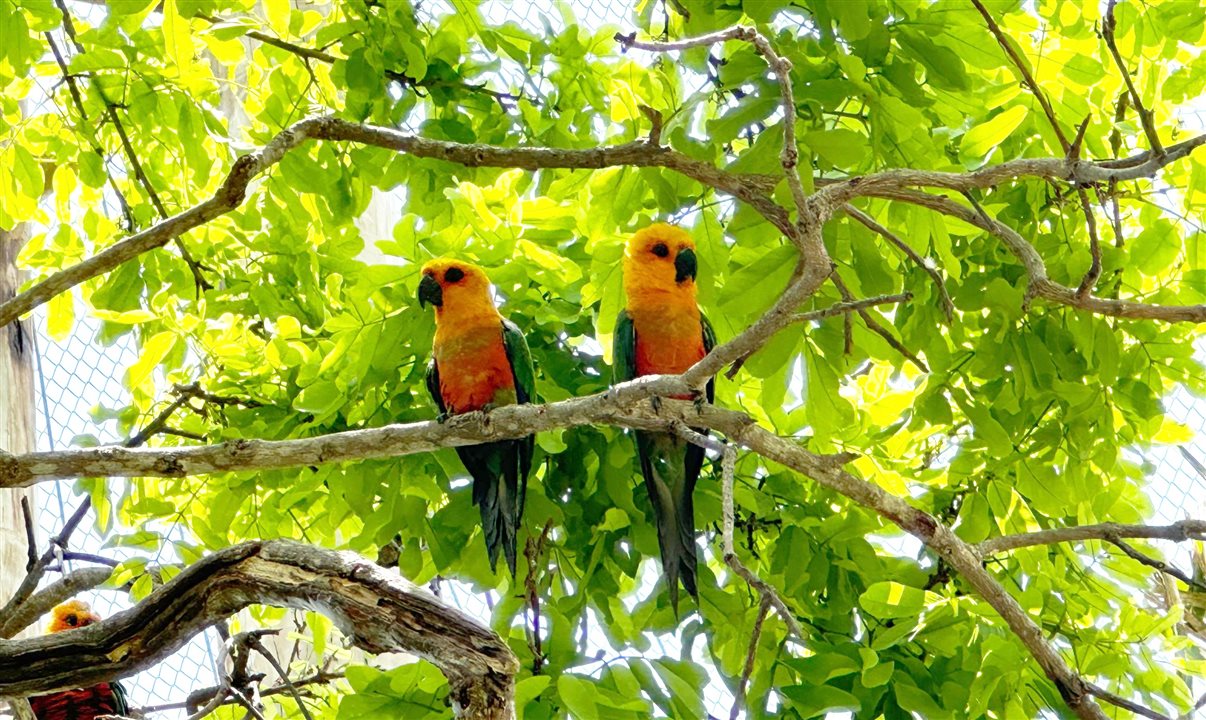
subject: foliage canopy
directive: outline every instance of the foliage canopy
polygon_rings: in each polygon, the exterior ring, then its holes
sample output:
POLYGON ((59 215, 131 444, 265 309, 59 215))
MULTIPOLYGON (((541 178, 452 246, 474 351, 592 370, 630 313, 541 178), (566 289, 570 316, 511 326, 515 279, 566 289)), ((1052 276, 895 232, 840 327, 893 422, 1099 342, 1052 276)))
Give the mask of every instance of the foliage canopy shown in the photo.
MULTIPOLYGON (((253 185, 244 204, 181 238, 214 287, 202 290, 175 246, 149 253, 49 303, 49 332, 63 335, 83 315, 100 320, 99 344, 130 334, 141 351, 125 378, 131 405, 96 412, 132 436, 168 405, 172 384, 194 384, 231 401, 175 413, 169 427, 209 440, 297 438, 434 417, 423 383, 434 327, 415 299, 419 265, 438 254, 465 257, 489 269, 504 314, 527 332, 543 402, 600 392, 609 386, 611 330, 622 302, 619 257, 627 234, 656 219, 687 225, 699 246, 701 303, 723 343, 764 313, 788 284, 798 250, 751 208, 667 168, 480 169, 351 143, 313 142, 295 149, 253 185)), ((328 5, 230 0, 128 0, 100 9, 71 5, 77 49, 65 35, 61 8, 47 0, 0 0, 0 83, 4 84, 0 228, 30 220, 42 226, 20 257, 35 279, 70 265, 161 219, 148 187, 171 215, 213 195, 236 157, 314 111, 462 143, 585 149, 647 137, 651 109, 662 116, 661 142, 734 173, 776 174, 784 130, 776 81, 752 46, 736 42, 666 56, 621 48, 615 27, 586 21, 590 8, 554 2, 518 23, 519 6, 355 1, 328 5), (79 88, 78 104, 51 53, 51 37, 79 88)), ((918 360, 913 362, 857 314, 788 327, 717 387, 717 401, 819 452, 857 452, 851 470, 951 525, 966 542, 1047 527, 1149 518, 1143 470, 1126 448, 1186 439, 1160 402, 1175 384, 1206 390, 1191 344, 1196 326, 1106 317, 1028 297, 1026 269, 996 236, 908 202, 866 198, 855 203, 925 259, 922 267, 882 235, 842 214, 823 228, 836 273, 856 298, 908 291, 912 299, 866 312, 918 360), (933 270, 943 279, 955 311, 948 322, 933 270)), ((463 469, 452 451, 301 469, 114 482, 82 480, 116 542, 158 550, 170 525, 185 524, 197 544, 172 543, 185 560, 248 538, 287 537, 373 555, 398 536, 400 573, 419 584, 449 578, 493 597, 492 624, 522 660, 516 706, 522 717, 704 717, 707 678, 738 688, 760 599, 719 560, 720 483, 703 479, 695 497, 705 550, 698 612, 676 619, 663 588, 648 586, 658 545, 629 437, 602 426, 540 433, 521 537, 536 548, 518 581, 490 572, 463 469), (655 635, 676 634, 682 654, 659 657, 655 635), (539 598, 541 644, 532 640, 531 597, 539 598)), ((737 463, 738 554, 806 623, 801 644, 772 613, 754 650, 749 716, 801 717, 848 709, 861 718, 1034 717, 1044 708, 1069 713, 1057 690, 989 606, 881 516, 750 452, 737 463)), ((972 4, 809 0, 795 6, 747 2, 638 3, 622 31, 679 38, 755 23, 792 66, 803 184, 899 167, 962 172, 1011 159, 1065 155, 1051 124, 972 4)), ((1085 678, 1175 715, 1194 704, 1187 678, 1206 674, 1206 662, 1177 628, 1179 616, 1141 601, 1151 569, 1097 542, 1025 548, 995 557, 988 567, 1085 678)), ((1102 248, 1098 296, 1162 304, 1206 303, 1202 222, 1206 167, 1201 151, 1149 178, 1088 189, 1102 248)), ((1102 8, 1070 0, 992 3, 990 11, 1024 57, 1069 138, 1086 118, 1084 158, 1126 157, 1148 149, 1148 139, 1102 37, 1102 8)), ((1116 42, 1165 146, 1183 140, 1206 83, 1206 8, 1175 0, 1117 5, 1116 42)), ((1076 288, 1092 261, 1082 204, 1070 186, 1023 178, 973 192, 973 202, 1033 243, 1053 280, 1076 288)), ((388 671, 351 668, 344 691, 318 710, 332 717, 445 717, 439 672, 419 663, 388 671)), ((151 579, 131 562, 113 580, 145 595, 151 579)), ((827 282, 801 311, 842 302, 841 290, 827 282)), ((329 628, 314 617, 311 643, 322 654, 329 628)), ((190 439, 158 433, 151 444, 190 444, 190 439)), ((791 206, 785 182, 774 198, 791 206)))

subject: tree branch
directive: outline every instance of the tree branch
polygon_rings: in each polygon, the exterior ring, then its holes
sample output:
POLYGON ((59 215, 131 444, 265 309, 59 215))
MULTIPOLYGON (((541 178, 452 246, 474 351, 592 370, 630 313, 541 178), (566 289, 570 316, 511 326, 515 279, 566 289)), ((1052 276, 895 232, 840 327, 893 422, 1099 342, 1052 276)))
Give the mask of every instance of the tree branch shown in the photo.
POLYGON ((505 643, 487 627, 353 553, 339 553, 287 540, 247 542, 215 553, 194 564, 151 594, 137 606, 87 628, 20 641, 0 640, 0 695, 26 695, 92 685, 132 674, 167 656, 197 633, 249 605, 260 604, 322 611, 366 653, 408 652, 428 660, 440 668, 450 682, 452 705, 460 717, 487 720, 508 717, 518 662, 505 643))
POLYGON ((664 167, 746 202, 786 233, 794 231, 785 211, 768 197, 766 176, 734 175, 670 149, 641 141, 611 147, 577 150, 531 147, 509 148, 426 139, 386 128, 356 124, 329 116, 305 119, 283 130, 259 150, 237 159, 220 188, 210 199, 116 243, 84 261, 56 273, 0 305, 0 328, 68 289, 100 275, 240 206, 252 179, 281 160, 286 152, 309 140, 352 141, 405 153, 418 157, 439 159, 469 167, 509 167, 533 170, 549 168, 570 169, 596 169, 615 166, 664 167))
MULTIPOLYGON (((144 171, 124 126, 117 112, 116 105, 108 97, 99 83, 93 78, 90 84, 106 108, 106 113, 118 135, 121 144, 136 178, 144 189, 161 218, 166 220, 168 216, 166 209, 144 171)), ((181 238, 177 236, 173 240, 193 275, 198 292, 213 288, 203 275, 204 268, 193 258, 181 238)), ((79 53, 84 53, 84 49, 77 39, 73 21, 64 0, 54 0, 62 16, 64 31, 79 53)), ((79 93, 73 89, 73 96, 83 117, 84 112, 79 93)), ((66 76, 66 68, 56 51, 57 56, 66 76)))
POLYGON ((1055 303, 1098 314, 1122 318, 1159 320, 1167 322, 1206 322, 1206 305, 1168 306, 1097 297, 1091 295, 1079 296, 1076 290, 1050 280, 1047 276, 1046 265, 1031 243, 1010 227, 990 217, 980 209, 968 208, 948 198, 917 191, 895 188, 882 188, 866 194, 871 196, 904 201, 955 217, 997 236, 1023 265, 1029 277, 1029 296, 1042 298, 1055 303))
POLYGON ((1090 540, 1107 540, 1121 538, 1150 539, 1161 539, 1179 542, 1190 540, 1206 540, 1206 520, 1187 519, 1169 525, 1159 526, 1108 523, 1060 528, 1004 536, 985 540, 976 546, 977 553, 984 557, 1011 550, 1039 545, 1090 540))
POLYGON ((1051 104, 1028 69, 1024 61, 1011 44, 1009 40, 990 13, 980 0, 970 0, 984 19, 990 31, 1018 71, 1023 82, 1037 99, 1055 132, 1063 150, 1066 155, 1070 154, 1071 146, 1057 120, 1051 104))
POLYGON ((954 305, 944 281, 934 264, 919 254, 901 238, 876 221, 870 216, 852 205, 846 204, 842 209, 845 213, 872 231, 880 235, 899 249, 925 272, 929 275, 937 287, 940 298, 940 306, 948 324, 953 320, 954 305))
POLYGON ((1138 562, 1182 581, 1190 589, 1199 592, 1206 592, 1206 585, 1201 584, 1179 569, 1164 562, 1151 557, 1139 551, 1122 539, 1115 537, 1111 537, 1106 540, 1119 548, 1127 555, 1138 562))
POLYGON ((1149 141, 1153 157, 1162 157, 1165 152, 1154 124, 1153 112, 1146 109, 1132 79, 1126 64, 1117 47, 1115 38, 1116 20, 1114 12, 1117 0, 1109 0, 1106 13, 1102 26, 1102 36, 1125 82, 1132 103, 1139 117, 1145 134, 1149 141))

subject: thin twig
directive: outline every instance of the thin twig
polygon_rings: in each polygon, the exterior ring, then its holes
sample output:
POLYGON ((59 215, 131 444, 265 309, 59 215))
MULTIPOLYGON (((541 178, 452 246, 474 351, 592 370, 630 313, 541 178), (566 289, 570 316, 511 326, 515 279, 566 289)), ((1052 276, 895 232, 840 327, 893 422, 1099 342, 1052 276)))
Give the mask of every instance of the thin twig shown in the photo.
POLYGON ((1091 265, 1077 289, 1077 297, 1082 298, 1088 297, 1092 292, 1102 272, 1102 257, 1095 216, 1091 204, 1084 186, 1078 185, 1076 189, 1086 221, 1090 241, 1091 265))
POLYGON ((840 302, 821 309, 796 314, 793 318, 793 322, 810 322, 840 315, 845 315, 878 305, 903 303, 911 300, 913 295, 909 292, 876 296, 869 298, 840 302))
MULTIPOLYGON (((160 217, 165 220, 170 216, 146 174, 117 111, 116 104, 109 99, 100 83, 93 76, 90 83, 105 107, 107 115, 115 130, 136 178, 144 189, 160 217)), ((203 271, 208 270, 194 259, 181 238, 177 236, 173 240, 193 275, 198 294, 213 287, 204 276, 203 271)), ((64 0, 54 0, 63 18, 63 29, 80 54, 84 53, 85 49, 78 40, 71 16, 64 0)), ((79 94, 74 92, 74 97, 79 101, 79 94)), ((83 108, 81 103, 80 108, 82 114, 83 108)))
POLYGON ((741 562, 735 553, 734 533, 735 521, 734 498, 734 479, 737 454, 735 447, 718 439, 712 438, 694 430, 681 421, 675 421, 670 424, 673 431, 687 441, 720 454, 722 463, 722 550, 725 563, 765 600, 772 604, 793 635, 802 642, 805 637, 797 619, 775 588, 760 578, 741 562))
POLYGON ((1179 569, 1164 562, 1151 557, 1139 551, 1123 540, 1115 537, 1110 537, 1105 539, 1120 549, 1131 558, 1149 567, 1178 579, 1195 591, 1206 592, 1206 586, 1196 581, 1191 577, 1179 569))
MULTIPOLYGON (((924 372, 929 373, 928 366, 909 349, 902 344, 891 332, 884 327, 867 311, 866 306, 854 308, 870 330, 881 336, 889 345, 924 372)), ((829 277, 838 289, 845 303, 856 304, 856 300, 848 287, 836 271, 829 277)))
POLYGON ((944 280, 932 262, 919 254, 901 238, 867 214, 849 204, 843 205, 843 211, 869 229, 885 238, 899 249, 932 278, 938 290, 943 314, 948 324, 953 320, 954 305, 946 286, 944 280))
POLYGON ((1057 120, 1052 106, 1023 60, 1014 48, 1009 39, 999 26, 988 10, 980 0, 970 0, 987 23, 988 28, 1020 74, 1023 82, 1037 99, 1055 132, 1065 155, 1069 153, 1071 146, 1057 120))
MULTIPOLYGON (((83 100, 74 75, 70 73, 66 60, 50 32, 46 32, 45 36, 79 114, 83 125, 91 128, 83 100)), ((111 174, 106 171, 106 179, 118 202, 128 232, 132 233, 137 231, 137 223, 127 199, 111 174)), ((95 129, 86 136, 91 149, 101 160, 102 166, 106 165, 107 159, 106 155, 95 136, 95 129)))
POLYGON ((21 500, 21 507, 27 543, 27 555, 28 559, 25 569, 27 573, 33 570, 38 562, 37 544, 35 527, 33 519, 28 495, 22 495, 21 500))
POLYGON ((1089 693, 1106 702, 1152 720, 1174 720, 1168 716, 1110 692, 1090 682, 1086 682, 1085 686, 1089 693))
MULTIPOLYGON (((254 649, 266 659, 277 673, 281 681, 288 689, 295 701, 300 711, 306 720, 313 720, 311 715, 302 697, 297 688, 290 679, 288 674, 273 653, 268 650, 257 636, 253 636, 248 642, 249 647, 254 649)), ((249 710, 254 709, 249 706, 249 710)))
POLYGON ((986 558, 998 553, 1027 547, 1067 542, 1078 542, 1088 540, 1107 540, 1112 538, 1159 539, 1181 542, 1195 539, 1206 540, 1206 520, 1187 519, 1168 525, 1159 526, 1149 525, 1129 525, 1110 523, 1059 528, 1009 535, 988 539, 976 546, 977 554, 986 558))
POLYGON ((615 38, 626 50, 632 48, 655 52, 671 52, 713 45, 736 39, 751 43, 767 62, 776 77, 780 90, 780 102, 783 114, 782 122, 784 134, 783 145, 780 156, 780 164, 791 192, 797 213, 797 223, 803 223, 812 216, 808 199, 797 169, 799 153, 795 130, 796 108, 790 72, 792 68, 791 62, 780 56, 766 37, 750 26, 738 25, 706 35, 674 42, 641 41, 636 39, 635 32, 628 35, 616 33, 615 38))
POLYGON ((1117 48, 1115 37, 1116 21, 1114 13, 1117 0, 1110 0, 1107 6, 1106 14, 1102 24, 1102 35, 1112 56, 1124 79, 1132 103, 1139 116, 1145 134, 1149 141, 1152 153, 1156 157, 1162 157, 1165 152, 1154 124, 1153 112, 1146 109, 1135 86, 1125 62, 1117 48))
POLYGON ((0 611, 0 624, 32 596, 51 561, 66 548, 72 534, 92 506, 90 497, 86 497, 73 514, 69 517, 59 534, 52 538, 47 549, 28 572, 9 601, 0 611))
POLYGON ((741 710, 745 706, 747 688, 754 668, 756 652, 765 619, 771 606, 770 596, 763 595, 753 628, 743 671, 729 716, 730 720, 737 720, 741 710))
MULTIPOLYGON (((318 671, 311 675, 291 680, 292 685, 301 693, 307 685, 328 684, 345 676, 343 672, 318 671)), ((134 709, 133 714, 140 717, 181 709, 188 709, 190 705, 188 700, 141 707, 134 709)), ((221 687, 215 686, 192 693, 190 697, 195 697, 194 704, 202 699, 209 700, 219 691, 221 687)), ((260 697, 268 697, 285 694, 291 692, 288 686, 282 684, 260 691, 260 697)), ((237 701, 228 698, 220 704, 231 704, 237 701)))

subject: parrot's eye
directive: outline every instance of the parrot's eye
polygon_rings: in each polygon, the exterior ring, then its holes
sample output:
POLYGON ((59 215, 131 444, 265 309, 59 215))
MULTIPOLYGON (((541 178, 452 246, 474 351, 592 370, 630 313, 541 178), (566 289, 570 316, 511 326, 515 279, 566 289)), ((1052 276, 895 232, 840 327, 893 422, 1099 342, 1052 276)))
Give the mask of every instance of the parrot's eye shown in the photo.
POLYGON ((465 274, 463 270, 454 267, 449 269, 445 273, 444 278, 445 282, 450 283, 458 282, 464 278, 465 274))
POLYGON ((65 622, 70 626, 75 627, 77 624, 77 619, 75 615, 69 615, 65 618, 65 622))
POLYGON ((658 243, 652 247, 652 253, 659 257, 664 258, 668 257, 669 253, 669 247, 664 243, 658 243))

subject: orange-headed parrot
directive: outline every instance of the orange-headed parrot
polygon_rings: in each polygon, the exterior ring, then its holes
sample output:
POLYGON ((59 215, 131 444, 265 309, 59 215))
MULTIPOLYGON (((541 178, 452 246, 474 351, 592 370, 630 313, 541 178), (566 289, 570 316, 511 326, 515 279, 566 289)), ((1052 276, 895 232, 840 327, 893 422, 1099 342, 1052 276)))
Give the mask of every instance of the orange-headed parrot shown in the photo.
MULTIPOLYGON (((435 306, 436 328, 433 345, 433 358, 427 374, 427 386, 444 419, 449 415, 489 409, 502 405, 531 402, 535 396, 535 376, 528 344, 518 326, 500 316, 491 297, 489 281, 481 267, 461 261, 443 258, 430 261, 423 268, 418 293, 419 304, 435 306)), ((458 447, 456 451, 473 480, 472 501, 479 506, 492 570, 502 548, 513 577, 516 572, 516 541, 534 449, 534 435, 525 438, 458 447)))
MULTIPOLYGON (((680 374, 704 357, 716 343, 713 329, 698 307, 696 293, 697 262, 692 238, 683 229, 660 222, 638 231, 628 242, 622 266, 627 305, 618 315, 614 336, 614 380, 625 381, 647 374, 680 374)), ((637 431, 635 437, 643 477, 655 514, 661 556, 672 603, 677 613, 678 581, 697 600, 696 551, 692 495, 702 467, 704 450, 674 434, 637 431)), ((714 381, 709 381, 705 389, 708 403, 714 400, 714 381)))
MULTIPOLYGON (((34 714, 38 720, 93 720, 98 717, 109 715, 127 715, 128 709, 125 692, 118 682, 98 684, 92 687, 59 692, 28 698, 34 714)), ((48 631, 54 633, 75 629, 99 622, 101 618, 90 610, 89 604, 76 600, 54 607, 48 631)))

